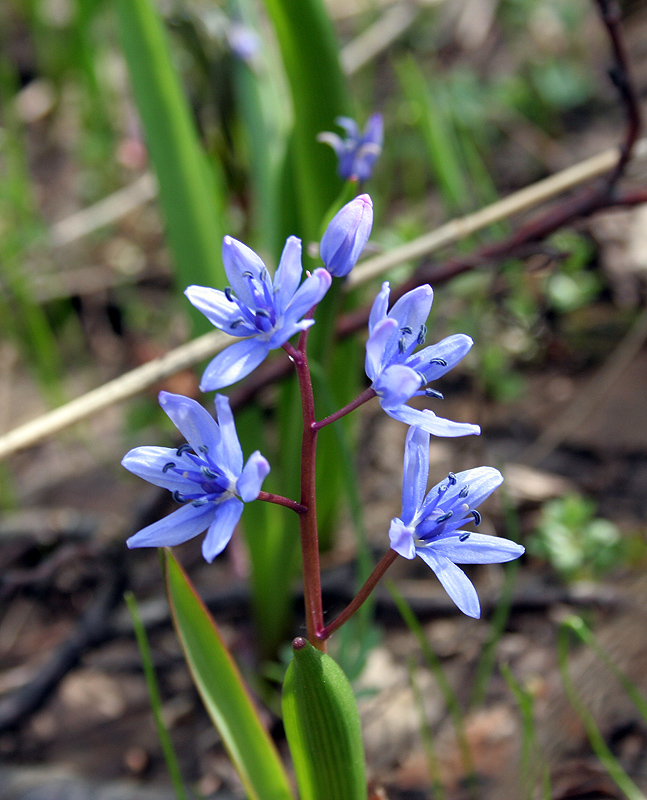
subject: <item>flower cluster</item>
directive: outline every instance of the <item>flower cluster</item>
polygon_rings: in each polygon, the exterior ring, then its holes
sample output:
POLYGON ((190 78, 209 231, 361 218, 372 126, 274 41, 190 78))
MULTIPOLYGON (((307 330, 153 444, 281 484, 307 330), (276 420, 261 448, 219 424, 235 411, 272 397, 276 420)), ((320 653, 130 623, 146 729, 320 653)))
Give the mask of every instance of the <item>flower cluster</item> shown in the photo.
POLYGON ((204 559, 210 563, 227 545, 242 514, 243 504, 257 498, 270 467, 266 459, 257 451, 243 464, 243 456, 228 399, 222 395, 216 395, 217 423, 200 404, 190 398, 162 391, 159 396, 160 405, 187 441, 176 449, 144 446, 133 449, 122 459, 122 466, 151 483, 171 491, 174 499, 183 506, 161 520, 145 527, 127 540, 129 548, 152 546, 172 546, 185 542, 207 529, 202 548, 204 559))
POLYGON ((427 387, 428 383, 441 377, 454 367, 472 347, 472 339, 464 334, 450 336, 435 344, 416 351, 425 341, 427 333, 426 322, 430 312, 433 299, 433 290, 427 284, 404 294, 387 313, 390 293, 389 283, 385 282, 374 301, 369 318, 369 336, 366 347, 365 371, 385 413, 406 424, 416 426, 433 435, 452 437, 481 433, 478 425, 455 422, 438 417, 428 409, 422 411, 405 405, 413 396, 426 396, 442 399, 442 393, 427 387))
POLYGON ((466 614, 477 619, 480 615, 480 605, 474 586, 465 574, 456 564, 481 564, 506 562, 517 558, 525 552, 523 547, 507 539, 462 530, 464 525, 471 523, 479 524, 481 517, 476 509, 503 481, 502 473, 491 467, 480 467, 455 474, 450 472, 446 479, 427 492, 430 434, 419 428, 411 426, 406 438, 402 495, 402 512, 400 517, 392 520, 389 532, 391 548, 405 558, 412 559, 417 555, 432 569, 453 601, 466 614))
MULTIPOLYGON (((477 425, 448 420, 406 404, 414 395, 443 399, 429 384, 449 372, 468 352, 473 344, 470 337, 459 333, 424 347, 434 291, 423 285, 403 294, 389 310, 390 284, 384 282, 370 310, 365 367, 371 386, 356 401, 320 423, 313 419, 303 429, 316 438, 316 430, 376 395, 385 413, 409 426, 405 448, 401 516, 392 520, 389 532, 392 553, 411 559, 418 555, 433 570, 450 596, 465 614, 477 618, 481 611, 474 586, 457 564, 500 563, 519 557, 525 549, 509 540, 463 530, 464 525, 481 520, 476 508, 504 479, 495 468, 481 467, 454 474, 427 492, 430 435, 452 437, 481 433, 477 425)), ((288 238, 273 279, 260 257, 247 246, 228 236, 223 241, 223 261, 230 286, 222 290, 199 286, 187 287, 186 297, 216 328, 240 339, 218 354, 204 370, 201 391, 222 389, 249 375, 273 349, 285 347, 307 372, 304 336, 300 341, 301 355, 287 341, 314 325, 313 312, 331 285, 332 277, 345 277, 355 265, 371 234, 374 205, 365 193, 344 206, 332 219, 319 244, 323 265, 302 279, 302 243, 294 235, 288 238)), ((178 448, 140 447, 130 451, 121 462, 128 470, 156 485, 168 489, 181 507, 128 539, 128 547, 177 545, 207 530, 201 549, 209 563, 229 544, 245 503, 258 498, 270 464, 257 450, 245 463, 227 397, 216 394, 217 421, 194 400, 162 391, 160 404, 187 441, 178 448)), ((366 178, 381 146, 381 117, 373 115, 362 137, 353 121, 341 119, 349 138, 335 145, 340 155, 340 171, 366 178)), ((263 492, 262 497, 307 515, 308 506, 263 492)), ((314 476, 314 463, 302 468, 314 476)), ((300 373, 300 385, 311 378, 300 373)), ((314 444, 304 452, 314 453, 314 444)))
POLYGON ((338 159, 338 174, 343 180, 353 179, 364 181, 371 177, 374 166, 382 151, 383 139, 383 119, 381 113, 374 113, 368 120, 362 133, 354 119, 346 117, 339 117, 335 119, 335 123, 345 130, 346 137, 342 139, 338 134, 330 132, 319 133, 317 137, 318 141, 328 144, 334 149, 338 159))

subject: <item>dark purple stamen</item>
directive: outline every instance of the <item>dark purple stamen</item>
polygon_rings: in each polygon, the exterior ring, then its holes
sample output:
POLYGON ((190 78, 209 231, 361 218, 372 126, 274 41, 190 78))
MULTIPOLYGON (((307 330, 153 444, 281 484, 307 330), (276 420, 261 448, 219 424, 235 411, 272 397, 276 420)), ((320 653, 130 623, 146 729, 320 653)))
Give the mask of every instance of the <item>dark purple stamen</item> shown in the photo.
POLYGON ((176 455, 180 458, 183 454, 191 451, 191 446, 185 443, 178 447, 176 451, 176 455))
POLYGON ((429 361, 429 365, 438 365, 443 367, 447 366, 447 361, 441 358, 434 358, 429 361))
POLYGON ((178 490, 174 490, 172 493, 173 498, 177 503, 182 504, 187 503, 186 499, 178 490))
POLYGON ((228 286, 224 288, 224 293, 226 297, 229 302, 233 303, 235 302, 233 296, 232 289, 228 286))
POLYGON ((474 519, 474 523, 478 526, 481 522, 482 518, 481 519, 481 514, 476 510, 472 510, 471 513, 474 519))
POLYGON ((449 484, 453 486, 456 485, 457 481, 456 475, 452 472, 449 472, 448 477, 449 484))
POLYGON ((437 524, 445 522, 453 516, 453 511, 449 510, 451 511, 448 511, 444 514, 436 519, 437 524))
POLYGON ((466 498, 469 492, 469 487, 470 486, 466 485, 461 490, 459 494, 459 498, 466 498))
POLYGON ((444 395, 440 392, 436 390, 430 388, 426 388, 425 391, 426 396, 431 397, 442 400, 444 399, 444 395))
POLYGON ((459 540, 460 542, 464 542, 470 537, 471 533, 472 532, 464 532, 459 536, 459 540))
POLYGON ((163 473, 165 473, 170 469, 174 469, 176 466, 175 462, 169 462, 164 465, 162 469, 163 473))
POLYGON ((417 341, 418 345, 422 345, 425 341, 427 334, 427 327, 425 324, 421 324, 420 330, 418 334, 417 341))

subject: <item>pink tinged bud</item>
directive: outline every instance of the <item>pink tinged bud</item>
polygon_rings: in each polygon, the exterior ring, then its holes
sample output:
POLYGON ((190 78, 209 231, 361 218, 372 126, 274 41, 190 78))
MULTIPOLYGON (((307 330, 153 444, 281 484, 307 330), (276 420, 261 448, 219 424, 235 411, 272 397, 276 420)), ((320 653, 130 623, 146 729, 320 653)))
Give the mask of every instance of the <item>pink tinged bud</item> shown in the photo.
POLYGON ((335 277, 344 277, 351 271, 365 247, 371 232, 373 221, 373 206, 372 201, 368 194, 362 194, 347 204, 333 217, 322 238, 320 245, 320 256, 328 272, 335 277))

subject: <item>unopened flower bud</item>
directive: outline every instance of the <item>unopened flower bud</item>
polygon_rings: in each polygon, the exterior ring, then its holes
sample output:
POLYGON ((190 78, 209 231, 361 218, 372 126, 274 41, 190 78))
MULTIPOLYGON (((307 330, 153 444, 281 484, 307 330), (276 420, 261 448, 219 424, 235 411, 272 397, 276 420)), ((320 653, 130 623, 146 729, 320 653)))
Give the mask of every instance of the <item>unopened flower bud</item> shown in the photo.
POLYGON ((372 201, 368 194, 362 194, 344 206, 333 218, 327 228, 321 240, 320 247, 320 256, 328 272, 335 277, 344 277, 351 271, 362 252, 369 238, 373 222, 373 208, 372 201))

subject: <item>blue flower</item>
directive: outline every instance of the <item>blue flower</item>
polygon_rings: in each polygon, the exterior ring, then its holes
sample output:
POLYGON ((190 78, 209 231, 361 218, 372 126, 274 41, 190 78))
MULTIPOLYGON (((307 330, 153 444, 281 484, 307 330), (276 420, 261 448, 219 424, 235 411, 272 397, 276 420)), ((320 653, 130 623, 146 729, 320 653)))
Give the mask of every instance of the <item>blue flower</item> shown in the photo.
POLYGON ((462 612, 474 618, 480 617, 480 605, 474 585, 456 564, 479 564, 507 562, 521 556, 525 551, 524 547, 507 539, 461 530, 465 524, 473 522, 478 525, 481 519, 476 507, 490 495, 502 482, 503 478, 499 471, 491 467, 481 467, 450 475, 426 493, 429 468, 429 433, 412 426, 407 435, 405 450, 401 517, 392 520, 389 532, 391 548, 406 558, 413 559, 417 554, 432 569, 451 598, 462 612))
POLYGON ((226 387, 247 376, 265 359, 270 350, 279 348, 295 334, 310 327, 315 320, 301 318, 323 298, 331 283, 331 276, 326 269, 317 269, 299 286, 302 274, 301 253, 301 240, 293 236, 287 239, 273 283, 263 262, 255 252, 237 240, 226 235, 223 242, 222 254, 226 273, 231 285, 223 291, 199 286, 189 286, 185 293, 191 303, 208 318, 215 327, 231 335, 246 338, 231 345, 216 356, 205 369, 200 387, 201 391, 217 390, 226 387))
POLYGON ((365 247, 371 232, 373 221, 373 205, 369 194, 362 194, 345 205, 341 209, 333 218, 327 227, 320 244, 320 256, 327 270, 335 277, 344 277, 351 271, 365 247))
POLYGON ((335 119, 336 123, 346 131, 346 138, 342 139, 339 135, 331 132, 323 132, 318 134, 317 139, 332 146, 338 158, 338 173, 341 178, 346 180, 351 178, 363 181, 370 178, 375 164, 382 150, 383 140, 383 119, 381 113, 375 113, 368 120, 362 134, 355 120, 345 117, 339 117, 335 119))
POLYGON ((438 417, 428 409, 421 411, 405 405, 411 397, 424 395, 442 399, 442 394, 425 386, 430 382, 442 376, 454 367, 472 347, 473 339, 463 334, 456 334, 416 352, 416 348, 424 343, 427 331, 426 325, 433 299, 433 291, 429 285, 418 287, 403 295, 387 314, 390 292, 389 283, 385 282, 374 301, 369 318, 369 338, 366 345, 365 370, 385 412, 392 417, 409 425, 415 425, 434 435, 452 437, 481 433, 478 425, 455 422, 438 417))
POLYGON ((210 563, 227 545, 241 516, 244 502, 250 502, 258 497, 264 479, 270 470, 267 460, 257 451, 251 455, 244 467, 242 453, 228 399, 225 395, 216 395, 217 422, 198 402, 183 396, 161 391, 159 398, 160 405, 188 442, 176 449, 151 446, 136 447, 123 457, 122 464, 128 470, 151 483, 169 490, 181 507, 161 520, 145 527, 127 540, 128 548, 172 546, 185 542, 207 529, 202 548, 203 557, 210 563))

